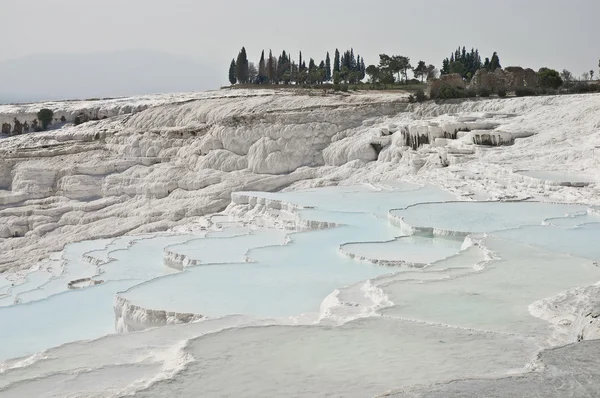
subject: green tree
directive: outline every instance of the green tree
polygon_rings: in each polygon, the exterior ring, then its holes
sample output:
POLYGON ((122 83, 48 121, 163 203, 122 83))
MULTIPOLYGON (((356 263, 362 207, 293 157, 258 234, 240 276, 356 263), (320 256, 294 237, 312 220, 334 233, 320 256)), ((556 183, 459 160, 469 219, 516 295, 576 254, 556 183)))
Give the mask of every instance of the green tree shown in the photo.
POLYGON ((334 85, 339 85, 341 82, 341 73, 339 71, 335 71, 333 74, 333 81, 334 85))
POLYGON ((340 72, 340 76, 342 80, 344 83, 348 83, 349 78, 350 76, 350 72, 351 72, 347 66, 343 66, 341 71, 340 72))
POLYGON ((573 80, 573 77, 571 72, 565 69, 563 69, 563 70, 560 74, 562 80, 566 83, 567 83, 573 80))
POLYGON ((369 65, 366 69, 366 74, 369 75, 371 81, 371 85, 374 85, 377 81, 379 77, 379 73, 380 71, 378 67, 374 65, 369 65))
POLYGON ((258 71, 254 63, 253 62, 249 62, 248 65, 248 82, 254 84, 257 82, 258 78, 258 71))
POLYGON ((402 61, 400 56, 391 56, 388 68, 392 73, 396 73, 398 76, 398 82, 401 82, 401 79, 400 74, 403 69, 402 68, 402 61))
POLYGON ((483 68, 487 70, 490 70, 490 60, 489 58, 485 58, 485 62, 484 63, 483 68))
POLYGON ((237 80, 236 75, 236 64, 235 59, 232 59, 229 70, 229 80, 231 84, 232 85, 236 84, 237 80))
POLYGON ((263 84, 268 81, 266 66, 265 58, 264 53, 264 49, 261 54, 258 71, 258 82, 259 84, 263 84))
POLYGON ((447 58, 443 60, 442 68, 440 72, 443 75, 449 74, 450 72, 450 62, 448 58, 447 58))
POLYGON ((298 76, 299 70, 298 65, 294 62, 291 63, 290 76, 290 82, 298 83, 298 76))
POLYGON ((490 61, 489 70, 491 71, 495 71, 496 69, 500 69, 501 67, 499 58, 496 52, 494 52, 492 57, 490 61))
POLYGON ((390 84, 394 84, 395 80, 394 73, 393 73, 388 69, 380 69, 379 77, 379 81, 385 85, 390 84))
MULTIPOLYGON (((334 58, 334 67, 333 71, 336 72, 341 72, 340 58, 340 54, 338 49, 336 47, 334 58)), ((600 63, 599 64, 600 66, 600 63)))
POLYGON ((466 70, 464 66, 461 62, 457 61, 453 62, 452 62, 449 67, 449 73, 454 73, 459 74, 462 76, 464 76, 466 74, 466 70))
POLYGON ((52 110, 45 108, 40 110, 37 114, 37 118, 40 122, 43 130, 47 130, 48 126, 51 124, 54 115, 52 110))
POLYGON ((288 55, 285 50, 283 50, 277 61, 276 76, 278 77, 275 79, 279 82, 284 80, 283 77, 284 73, 290 69, 291 67, 290 57, 288 55))
POLYGON ((538 79, 540 86, 544 88, 548 88, 557 89, 563 84, 563 80, 562 80, 558 71, 543 67, 538 72, 538 79))
POLYGON ((236 64, 236 75, 237 81, 241 84, 248 83, 248 78, 249 74, 248 69, 248 60, 246 52, 245 47, 242 47, 237 59, 236 64))
POLYGON ((308 71, 305 67, 304 69, 299 70, 297 79, 297 83, 300 84, 305 84, 307 81, 309 77, 308 75, 308 71))
POLYGON ((364 58, 361 58, 360 68, 361 76, 360 80, 363 81, 366 75, 366 69, 365 65, 364 58))
POLYGON ((399 65, 402 72, 403 77, 404 75, 405 84, 408 84, 408 70, 409 70, 413 69, 410 63, 410 58, 403 56, 399 56, 398 59, 399 65))
POLYGON ((419 61, 417 67, 415 67, 413 71, 414 73, 415 78, 421 78, 422 83, 423 82, 428 70, 426 63, 423 61, 419 61))
POLYGON ((589 75, 590 73, 590 80, 593 80, 594 74, 595 73, 594 70, 590 70, 589 75))
POLYGON ((434 79, 436 78, 438 73, 439 73, 435 67, 435 66, 430 64, 427 68, 426 72, 427 80, 434 79))
POLYGON ((321 63, 316 72, 317 74, 317 78, 319 83, 321 84, 325 81, 326 75, 326 69, 323 61, 321 61, 321 63))
POLYGON ((325 81, 331 81, 332 77, 332 76, 331 62, 329 53, 328 51, 326 55, 325 66, 325 73, 326 71, 325 77, 325 81))
POLYGON ((272 54, 272 52, 270 49, 269 56, 267 62, 267 76, 270 83, 273 84, 277 83, 277 78, 276 74, 277 68, 276 61, 272 54))

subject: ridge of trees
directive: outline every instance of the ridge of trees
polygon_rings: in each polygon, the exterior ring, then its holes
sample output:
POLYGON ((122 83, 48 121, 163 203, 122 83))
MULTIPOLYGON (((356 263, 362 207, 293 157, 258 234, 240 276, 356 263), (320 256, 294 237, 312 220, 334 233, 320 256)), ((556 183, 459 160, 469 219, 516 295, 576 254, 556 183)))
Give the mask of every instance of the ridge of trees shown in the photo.
MULTIPOLYGON (((390 86, 411 91, 421 90, 425 80, 435 79, 439 75, 458 74, 467 82, 471 80, 479 70, 495 71, 502 68, 498 53, 494 51, 491 57, 486 57, 483 61, 479 49, 473 48, 468 51, 465 45, 457 49, 442 61, 442 66, 439 71, 433 64, 428 64, 420 60, 413 66, 409 57, 402 55, 379 54, 379 63, 366 66, 364 58, 354 52, 354 48, 341 52, 337 48, 333 53, 333 61, 330 52, 326 52, 324 59, 307 58, 300 50, 296 58, 284 50, 275 57, 270 49, 268 55, 262 50, 258 66, 249 61, 245 46, 229 64, 229 80, 231 84, 293 84, 305 87, 333 82, 335 89, 339 89, 341 84, 342 91, 348 91, 348 84, 353 84, 356 90, 361 85, 367 75, 372 88, 386 88, 390 86), (408 78, 411 70, 415 78, 408 78)), ((556 92, 560 88, 562 92, 593 92, 600 91, 600 84, 586 84, 594 79, 595 73, 593 69, 582 74, 580 79, 575 78, 567 69, 560 72, 547 68, 542 68, 537 72, 539 88, 527 87, 521 89, 521 95, 531 95, 556 92)), ((478 95, 489 96, 488 90, 480 89, 473 94, 470 89, 455 93, 457 97, 478 95)), ((496 94, 506 97, 506 92, 500 88, 496 94)), ((416 96, 417 101, 422 98, 416 96)))
POLYGON ((333 65, 328 51, 324 59, 317 62, 314 58, 309 58, 307 67, 306 59, 300 50, 297 60, 292 59, 291 55, 284 50, 281 54, 275 57, 270 49, 267 58, 263 49, 257 68, 254 63, 249 62, 245 47, 242 47, 236 59, 232 59, 229 69, 229 81, 232 85, 237 83, 242 84, 288 84, 292 83, 299 84, 321 84, 332 81, 337 84, 342 83, 357 83, 365 78, 366 69, 364 59, 359 55, 355 55, 352 48, 341 54, 336 48, 333 65))

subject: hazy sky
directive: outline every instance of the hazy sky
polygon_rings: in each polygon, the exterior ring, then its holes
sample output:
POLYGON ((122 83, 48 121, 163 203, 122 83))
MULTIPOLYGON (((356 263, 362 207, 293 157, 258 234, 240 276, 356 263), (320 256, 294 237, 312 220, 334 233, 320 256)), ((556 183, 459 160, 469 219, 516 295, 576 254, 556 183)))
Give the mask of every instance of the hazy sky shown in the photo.
MULTIPOLYGON (((149 50, 187 58, 190 63, 200 64, 214 70, 216 74, 207 80, 201 76, 192 89, 216 87, 227 82, 228 64, 244 44, 252 61, 257 61, 263 48, 278 53, 284 48, 297 58, 297 51, 302 50, 306 58, 323 59, 327 51, 352 47, 370 63, 377 63, 380 52, 407 55, 414 61, 423 60, 439 67, 443 58, 459 45, 479 48, 484 57, 497 50, 503 66, 519 65, 536 69, 542 66, 571 70, 575 75, 597 68, 600 55, 600 0, 429 0, 425 1, 405 0, 313 0, 268 2, 239 0, 0 0, 0 10, 3 17, 3 38, 0 42, 0 64, 9 59, 45 54, 86 54, 127 50, 149 50)), ((45 65, 48 74, 61 65, 45 65)), ((28 78, 25 74, 16 74, 10 81, 28 78)), ((65 86, 76 85, 65 80, 65 86)))

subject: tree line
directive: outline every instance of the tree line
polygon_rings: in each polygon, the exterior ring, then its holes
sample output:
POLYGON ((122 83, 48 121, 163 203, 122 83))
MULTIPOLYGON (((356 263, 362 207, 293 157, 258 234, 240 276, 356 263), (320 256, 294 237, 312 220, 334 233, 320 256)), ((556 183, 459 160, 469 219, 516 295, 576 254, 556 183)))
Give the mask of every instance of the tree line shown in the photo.
POLYGON ((459 74, 465 79, 470 80, 478 70, 485 69, 492 72, 497 69, 501 68, 500 61, 498 54, 494 52, 491 58, 485 58, 485 62, 482 63, 481 57, 478 49, 471 48, 469 53, 464 45, 461 50, 460 46, 453 52, 449 58, 445 58, 442 62, 442 67, 440 71, 442 75, 455 73, 459 74))
POLYGON ((395 55, 379 54, 379 65, 369 65, 366 70, 367 76, 368 74, 372 85, 380 83, 385 84, 393 84, 397 82, 407 84, 411 82, 408 77, 408 72, 412 71, 415 79, 420 79, 422 84, 425 78, 430 79, 435 78, 438 72, 434 65, 428 65, 423 61, 418 61, 418 64, 414 67, 411 65, 410 58, 402 55, 395 55))
POLYGON ((359 54, 355 56, 353 48, 341 54, 336 48, 332 65, 329 51, 324 59, 317 63, 313 58, 309 58, 308 63, 300 50, 297 61, 292 59, 291 55, 284 50, 281 54, 275 57, 270 49, 267 57, 263 50, 257 67, 254 63, 249 61, 245 47, 242 47, 236 58, 232 59, 229 69, 229 80, 232 85, 237 83, 242 84, 321 84, 332 81, 336 84, 343 83, 356 83, 364 79, 366 71, 364 60, 359 54))
MULTIPOLYGON (((414 84, 436 78, 440 75, 459 74, 465 81, 470 81, 480 69, 492 72, 502 68, 498 53, 494 51, 491 57, 487 57, 482 61, 479 49, 473 48, 468 51, 466 46, 458 47, 450 56, 443 59, 440 71, 432 64, 420 60, 414 67, 409 57, 402 55, 379 54, 379 64, 366 66, 364 58, 355 54, 352 48, 341 53, 336 48, 332 62, 329 51, 323 60, 317 62, 312 58, 306 59, 300 51, 296 61, 285 50, 275 58, 271 50, 266 57, 263 49, 257 68, 255 63, 249 61, 245 46, 241 49, 236 58, 232 59, 229 69, 229 80, 231 84, 321 84, 331 82, 335 84, 354 84, 362 82, 368 74, 371 85, 403 83, 414 84), (414 78, 410 79, 408 73, 413 72, 414 78)), ((542 68, 538 74, 543 82, 551 87, 556 86, 557 82, 548 83, 545 79, 554 80, 558 77, 562 83, 574 81, 572 74, 565 70, 560 74, 552 72, 549 76, 547 68, 542 68)), ((581 75, 583 81, 594 80, 594 69, 581 75)))

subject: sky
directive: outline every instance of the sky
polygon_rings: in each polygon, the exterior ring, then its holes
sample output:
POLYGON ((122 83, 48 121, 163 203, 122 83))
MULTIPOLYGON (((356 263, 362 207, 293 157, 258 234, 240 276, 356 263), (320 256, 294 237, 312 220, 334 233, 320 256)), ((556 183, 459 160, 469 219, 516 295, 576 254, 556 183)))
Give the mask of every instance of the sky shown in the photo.
POLYGON ((138 94, 171 91, 215 89, 227 83, 227 71, 231 60, 244 45, 251 61, 257 62, 262 49, 278 54, 285 49, 296 59, 301 49, 305 59, 314 58, 318 63, 326 53, 353 47, 356 53, 364 57, 367 64, 376 64, 380 53, 406 55, 415 63, 422 60, 439 68, 443 59, 459 46, 478 48, 484 57, 498 51, 502 66, 545 67, 570 70, 577 76, 592 69, 598 74, 600 43, 598 20, 600 0, 430 0, 426 1, 404 0, 315 0, 264 2, 235 0, 0 0, 0 8, 3 19, 3 37, 0 41, 0 102, 10 96, 41 99, 138 94))

